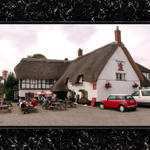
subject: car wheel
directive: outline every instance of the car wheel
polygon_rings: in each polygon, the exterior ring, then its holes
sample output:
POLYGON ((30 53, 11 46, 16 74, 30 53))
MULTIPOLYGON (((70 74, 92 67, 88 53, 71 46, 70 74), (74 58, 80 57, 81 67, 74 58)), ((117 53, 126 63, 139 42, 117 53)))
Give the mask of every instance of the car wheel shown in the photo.
POLYGON ((119 111, 122 112, 126 111, 125 110, 125 107, 122 105, 119 106, 119 111))
POLYGON ((100 103, 102 104, 99 105, 100 109, 104 109, 104 104, 100 103))

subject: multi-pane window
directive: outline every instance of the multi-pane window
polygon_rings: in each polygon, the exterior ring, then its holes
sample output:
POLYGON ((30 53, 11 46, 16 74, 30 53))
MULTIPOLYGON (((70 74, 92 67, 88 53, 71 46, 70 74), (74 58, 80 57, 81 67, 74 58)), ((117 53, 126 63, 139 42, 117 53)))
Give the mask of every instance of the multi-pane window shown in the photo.
POLYGON ((22 80, 22 88, 25 88, 25 80, 22 80))
POLYGON ((49 80, 46 80, 46 84, 45 82, 46 86, 46 88, 47 88, 51 87, 49 85, 49 80))
POLYGON ((37 88, 41 88, 41 80, 37 80, 37 88))
POLYGON ((29 80, 26 80, 26 88, 29 88, 29 80))
POLYGON ((34 88, 34 80, 31 80, 31 88, 34 88))
POLYGON ((43 89, 52 87, 54 84, 54 80, 32 80, 26 79, 28 80, 20 80, 19 85, 20 83, 19 87, 20 85, 20 88, 26 88, 29 89, 27 88, 34 89, 41 89, 42 88, 43 89))
POLYGON ((116 80, 125 80, 125 73, 116 73, 116 80))
POLYGON ((37 88, 37 80, 34 80, 34 88, 37 88))
POLYGON ((20 88, 22 88, 22 79, 20 79, 20 88))
POLYGON ((42 80, 42 88, 45 88, 45 80, 42 80))
POLYGON ((49 85, 53 84, 52 85, 54 84, 54 80, 49 80, 49 85))

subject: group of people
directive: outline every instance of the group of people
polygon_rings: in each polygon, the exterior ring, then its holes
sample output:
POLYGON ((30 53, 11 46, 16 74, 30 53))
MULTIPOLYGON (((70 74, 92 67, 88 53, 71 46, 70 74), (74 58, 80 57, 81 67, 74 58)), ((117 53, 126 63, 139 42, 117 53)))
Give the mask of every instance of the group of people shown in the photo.
POLYGON ((48 106, 47 105, 52 103, 52 102, 57 100, 57 98, 56 94, 52 94, 54 95, 50 95, 49 97, 43 96, 41 97, 42 103, 42 107, 48 106))
POLYGON ((41 102, 42 104, 42 106, 46 106, 47 104, 51 104, 52 101, 56 101, 57 99, 56 93, 55 95, 54 93, 48 97, 44 96, 45 95, 38 97, 38 100, 37 100, 34 98, 26 98, 24 101, 20 96, 18 104, 21 108, 24 108, 30 105, 31 106, 35 107, 37 102, 41 102))
POLYGON ((24 108, 30 105, 30 106, 35 107, 36 106, 36 102, 35 98, 26 100, 23 100, 20 96, 19 101, 18 105, 21 107, 19 108, 24 108))

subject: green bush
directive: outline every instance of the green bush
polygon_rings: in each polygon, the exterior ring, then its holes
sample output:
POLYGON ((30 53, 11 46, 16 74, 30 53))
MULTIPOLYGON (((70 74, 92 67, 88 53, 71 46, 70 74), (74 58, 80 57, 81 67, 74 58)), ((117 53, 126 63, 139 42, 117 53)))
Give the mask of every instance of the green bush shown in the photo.
POLYGON ((18 81, 15 77, 14 73, 12 72, 10 72, 7 79, 5 83, 5 88, 6 100, 9 100, 14 101, 14 91, 17 91, 18 89, 18 81))
POLYGON ((5 92, 6 94, 6 100, 11 100, 11 102, 14 98, 14 90, 10 88, 8 88, 8 90, 7 88, 5 92))

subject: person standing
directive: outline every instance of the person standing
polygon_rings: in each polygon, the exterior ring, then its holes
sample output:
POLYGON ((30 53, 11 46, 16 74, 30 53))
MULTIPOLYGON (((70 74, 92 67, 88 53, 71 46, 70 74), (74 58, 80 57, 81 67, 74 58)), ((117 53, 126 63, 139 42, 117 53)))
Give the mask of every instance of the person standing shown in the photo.
POLYGON ((22 101, 22 98, 20 96, 19 99, 18 104, 19 106, 22 101))
POLYGON ((46 107, 48 103, 48 102, 47 98, 43 97, 43 101, 42 108, 46 107))
POLYGON ((57 99, 57 96, 54 92, 53 97, 54 101, 58 100, 57 99))

